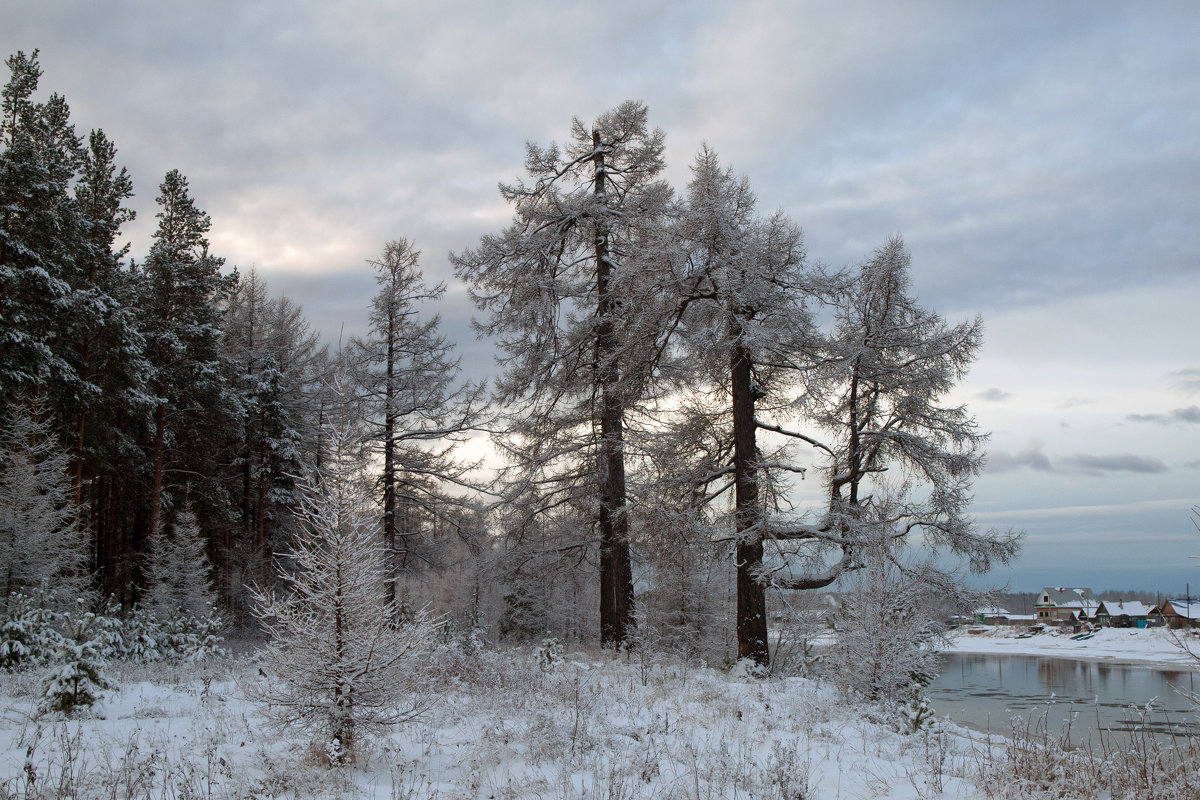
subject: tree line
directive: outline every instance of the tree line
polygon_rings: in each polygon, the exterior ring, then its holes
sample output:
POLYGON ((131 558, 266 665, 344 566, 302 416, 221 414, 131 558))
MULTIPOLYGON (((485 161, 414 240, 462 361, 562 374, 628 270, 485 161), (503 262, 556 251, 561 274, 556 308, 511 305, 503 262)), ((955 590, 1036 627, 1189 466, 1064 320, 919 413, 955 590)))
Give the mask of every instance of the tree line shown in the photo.
POLYGON ((398 620, 425 603, 500 635, 539 635, 548 629, 623 647, 657 636, 693 646, 712 641, 719 615, 733 615, 730 643, 740 658, 769 662, 768 593, 823 588, 883 564, 929 592, 959 594, 963 569, 979 573, 1016 555, 1018 535, 977 529, 968 509, 985 439, 966 409, 946 399, 981 346, 981 320, 952 325, 916 302, 905 243, 890 237, 856 269, 831 269, 809 258, 800 228, 782 212, 760 214, 750 184, 702 147, 681 193, 662 180, 664 133, 649 127, 646 106, 629 101, 587 123, 575 119, 565 143, 527 146, 525 174, 499 189, 514 213, 508 226, 449 256, 479 310, 474 325, 501 353, 491 387, 466 380, 434 310, 447 287, 425 281, 415 244, 399 237, 370 262, 378 281, 365 335, 332 354, 292 300, 272 296, 260 275, 228 268, 209 246, 210 218, 195 205, 185 176, 172 169, 159 184, 157 226, 148 253, 138 262, 119 241, 133 184, 103 131, 77 135, 63 97, 38 101, 37 51, 9 57, 0 131, 0 407, 6 427, 0 454, 0 488, 14 512, 0 518, 5 596, 44 583, 77 583, 131 607, 145 594, 151 545, 181 526, 199 531, 218 596, 236 621, 247 617, 254 587, 268 586, 297 531, 298 479, 329 458, 331 422, 352 420, 353 441, 337 440, 340 459, 350 445, 368 471, 385 571, 380 597, 398 620), (486 481, 460 447, 468 437, 487 435, 501 465, 486 481), (24 555, 36 539, 46 556, 35 566, 24 555), (38 481, 23 480, 31 465, 46 465, 38 481), (820 489, 797 492, 806 478, 820 489))

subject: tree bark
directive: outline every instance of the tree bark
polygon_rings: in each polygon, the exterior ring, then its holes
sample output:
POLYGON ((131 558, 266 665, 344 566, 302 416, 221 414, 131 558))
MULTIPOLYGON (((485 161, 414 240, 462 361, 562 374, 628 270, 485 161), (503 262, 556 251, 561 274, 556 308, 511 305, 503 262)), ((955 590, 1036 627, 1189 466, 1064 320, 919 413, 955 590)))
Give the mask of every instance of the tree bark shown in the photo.
POLYGON ((763 558, 762 522, 756 461, 757 457, 755 413, 756 389, 754 385, 750 352, 735 338, 741 331, 736 319, 733 325, 735 343, 730 356, 734 449, 735 505, 737 585, 737 622, 738 656, 765 666, 769 661, 766 616, 765 590, 758 578, 763 558))
POLYGON ((152 457, 152 479, 147 537, 153 537, 157 532, 160 519, 161 499, 163 483, 164 463, 165 405, 161 403, 156 406, 154 417, 155 429, 152 457))
MULTIPOLYGON (((595 247, 598 307, 598 318, 596 347, 601 406, 600 466, 603 470, 599 507, 600 549, 600 618, 602 647, 629 645, 635 629, 634 598, 626 506, 626 482, 623 443, 623 405, 620 393, 620 376, 617 335, 614 323, 616 304, 611 291, 612 266, 610 258, 608 220, 601 214, 597 221, 595 247)), ((606 177, 605 154, 598 131, 593 131, 594 195, 602 206, 606 203, 606 177)))
POLYGON ((395 487, 396 483, 395 446, 396 415, 395 410, 395 308, 389 308, 387 336, 384 424, 384 461, 382 477, 383 501, 383 542, 385 557, 385 606, 391 610, 393 622, 399 623, 399 610, 397 606, 396 509, 395 487))

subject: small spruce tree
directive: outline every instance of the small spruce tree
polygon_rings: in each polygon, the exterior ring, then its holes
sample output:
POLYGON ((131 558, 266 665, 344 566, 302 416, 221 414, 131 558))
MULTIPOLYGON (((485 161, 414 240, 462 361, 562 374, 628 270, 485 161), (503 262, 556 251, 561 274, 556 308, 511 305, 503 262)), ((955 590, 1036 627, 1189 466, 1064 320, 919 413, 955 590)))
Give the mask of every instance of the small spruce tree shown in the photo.
POLYGON ((42 689, 43 696, 42 711, 69 713, 81 708, 92 706, 100 697, 101 692, 116 686, 103 672, 105 661, 102 653, 104 645, 94 614, 85 610, 83 602, 79 600, 74 611, 63 615, 63 636, 51 670, 43 680, 42 689))

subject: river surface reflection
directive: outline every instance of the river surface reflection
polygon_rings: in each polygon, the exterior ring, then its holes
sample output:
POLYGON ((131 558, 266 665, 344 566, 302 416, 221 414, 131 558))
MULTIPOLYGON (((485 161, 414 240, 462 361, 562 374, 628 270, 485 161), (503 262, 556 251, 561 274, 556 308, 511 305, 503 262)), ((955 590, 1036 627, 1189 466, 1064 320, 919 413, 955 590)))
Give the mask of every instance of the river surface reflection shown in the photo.
POLYGON ((966 654, 944 654, 942 671, 926 692, 939 717, 948 716, 958 724, 1007 736, 1015 719, 1022 725, 1046 724, 1051 735, 1057 735, 1069 719, 1073 742, 1084 741, 1099 729, 1120 733, 1145 729, 1159 735, 1200 735, 1200 722, 1186 694, 1200 692, 1200 675, 1190 670, 1105 662, 1033 656, 966 654))

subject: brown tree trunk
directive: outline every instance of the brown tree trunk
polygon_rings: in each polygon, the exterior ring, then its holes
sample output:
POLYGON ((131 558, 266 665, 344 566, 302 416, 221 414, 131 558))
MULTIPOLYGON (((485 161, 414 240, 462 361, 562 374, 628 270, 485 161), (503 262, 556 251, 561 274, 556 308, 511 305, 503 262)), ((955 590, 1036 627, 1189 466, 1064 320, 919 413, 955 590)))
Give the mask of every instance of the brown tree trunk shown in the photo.
MULTIPOLYGON (((739 658, 747 658, 765 666, 769 661, 766 615, 765 590, 757 577, 763 560, 763 531, 756 466, 757 456, 755 413, 756 391, 753 381, 750 355, 741 343, 735 343, 731 353, 731 383, 734 445, 736 554, 737 576, 737 633, 739 658)), ((733 325, 735 336, 740 333, 740 324, 733 325)))
POLYGON ((152 479, 147 537, 152 537, 157 533, 160 519, 161 501, 164 467, 165 409, 165 405, 160 403, 156 408, 154 413, 155 429, 152 457, 152 479))
MULTIPOLYGON (((596 351, 601 404, 600 466, 603 471, 599 507, 600 549, 600 618, 602 646, 620 646, 629 644, 635 631, 634 599, 626 506, 626 483, 623 444, 623 407, 620 391, 617 336, 613 318, 617 307, 609 287, 612 275, 607 220, 601 216, 597 223, 595 254, 597 276, 598 316, 596 351)), ((606 190, 606 171, 604 153, 598 131, 593 131, 595 176, 594 195, 603 204, 606 190)))
POLYGON ((383 501, 383 542, 385 557, 385 606, 391 610, 393 621, 399 623, 399 610, 397 606, 397 589, 398 575, 396 549, 396 507, 395 488, 396 484, 395 443, 394 439, 396 423, 395 407, 394 362, 395 322, 393 313, 389 312, 387 338, 384 426, 384 461, 382 477, 383 501))

